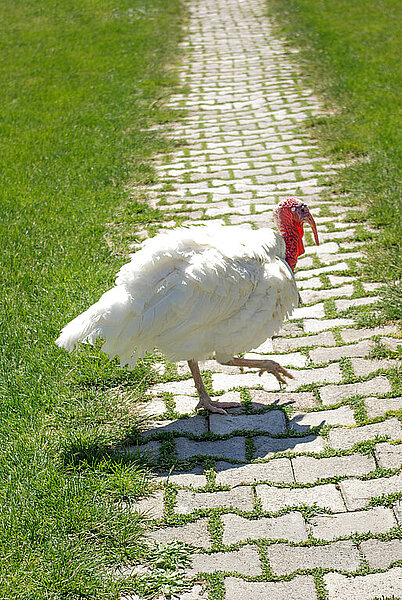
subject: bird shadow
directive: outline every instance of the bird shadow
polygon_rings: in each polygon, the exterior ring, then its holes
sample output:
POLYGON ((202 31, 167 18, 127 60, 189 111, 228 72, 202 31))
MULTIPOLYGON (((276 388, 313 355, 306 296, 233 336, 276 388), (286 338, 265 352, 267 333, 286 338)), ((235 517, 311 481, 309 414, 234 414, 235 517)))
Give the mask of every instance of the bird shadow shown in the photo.
POLYGON ((269 405, 253 402, 251 410, 244 411, 241 407, 228 410, 227 415, 201 413, 167 421, 156 421, 148 423, 147 428, 139 432, 135 442, 129 438, 122 442, 123 451, 147 463, 161 482, 169 481, 173 483, 186 480, 185 475, 194 475, 191 485, 197 485, 197 478, 201 482, 204 471, 213 468, 216 472, 225 471, 249 464, 263 462, 280 453, 281 457, 289 453, 310 452, 321 452, 323 448, 319 433, 326 423, 325 419, 315 417, 316 412, 295 414, 288 420, 283 409, 295 403, 290 400, 286 402, 274 402, 269 405), (312 426, 308 421, 308 415, 312 415, 312 426))

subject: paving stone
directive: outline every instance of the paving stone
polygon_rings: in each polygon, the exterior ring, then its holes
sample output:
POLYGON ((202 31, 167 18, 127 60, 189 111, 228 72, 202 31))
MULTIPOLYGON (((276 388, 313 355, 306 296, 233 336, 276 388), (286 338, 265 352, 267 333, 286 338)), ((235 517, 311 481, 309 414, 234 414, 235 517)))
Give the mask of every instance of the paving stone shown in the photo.
POLYGON ((369 564, 370 568, 374 570, 381 569, 381 570, 386 569, 393 563, 397 561, 402 561, 402 539, 394 539, 386 541, 382 541, 374 539, 370 539, 362 542, 360 545, 360 550, 365 556, 369 564))
POLYGON ((180 414, 190 414, 194 412, 199 401, 199 398, 194 396, 180 395, 175 395, 174 397, 175 407, 175 411, 180 414))
POLYGON ((340 485, 348 510, 354 510, 366 507, 372 498, 393 494, 402 490, 402 474, 384 477, 364 481, 359 479, 352 478, 341 481, 340 485))
POLYGON ((381 467, 388 469, 399 469, 402 465, 402 444, 395 445, 388 442, 383 442, 375 445, 375 454, 378 462, 381 467))
POLYGON ((287 482, 289 483, 294 481, 290 460, 286 458, 278 458, 265 463, 261 463, 247 464, 239 466, 223 461, 219 461, 215 464, 216 476, 216 483, 233 486, 243 483, 251 483, 260 481, 281 482, 287 482))
POLYGON ((177 419, 173 421, 154 421, 149 424, 149 429, 141 432, 141 437, 147 437, 166 432, 172 432, 187 433, 195 435, 201 435, 208 431, 207 418, 200 415, 196 415, 188 419, 177 419))
POLYGON ((300 437, 278 438, 271 438, 267 436, 257 436, 253 438, 255 449, 255 456, 259 458, 267 458, 277 452, 286 452, 299 453, 303 452, 320 453, 326 448, 323 440, 320 436, 312 435, 308 436, 300 437))
POLYGON ((239 387, 262 387, 268 391, 274 391, 280 389, 280 385, 274 375, 265 372, 261 377, 256 373, 234 374, 213 373, 212 380, 213 389, 217 392, 221 390, 228 390, 239 387))
POLYGON ((166 392, 176 395, 183 395, 196 396, 196 390, 192 379, 187 379, 189 380, 166 382, 168 383, 160 383, 153 386, 148 390, 148 393, 154 396, 160 395, 166 392))
POLYGON ((391 439, 398 439, 402 437, 402 430, 400 422, 396 418, 392 418, 380 423, 375 423, 358 427, 350 428, 335 428, 330 430, 329 435, 329 442, 332 447, 336 449, 347 449, 352 448, 354 444, 368 440, 374 439, 378 436, 387 436, 391 439))
POLYGON ((152 519, 159 519, 163 517, 164 507, 164 494, 163 489, 155 492, 152 496, 145 498, 129 506, 130 512, 138 512, 142 514, 146 517, 152 519))
POLYGON ((365 474, 375 470, 376 465, 373 457, 369 455, 355 454, 336 457, 320 458, 316 458, 308 456, 303 456, 291 458, 296 481, 302 483, 313 483, 320 479, 324 479, 339 476, 357 476, 365 474))
POLYGON ((272 342, 274 350, 279 352, 293 350, 301 347, 310 346, 335 346, 336 342, 333 333, 328 331, 315 335, 308 335, 290 339, 286 338, 273 338, 272 342))
POLYGON ((289 427, 301 432, 307 431, 311 427, 329 425, 354 425, 355 421, 353 411, 349 406, 342 406, 336 409, 330 410, 315 411, 309 413, 297 412, 293 413, 292 417, 289 422, 289 427))
POLYGON ((309 575, 298 575, 289 581, 265 582, 249 582, 233 577, 227 577, 225 580, 225 596, 226 600, 238 600, 241 598, 252 598, 252 600, 292 600, 317 600, 317 594, 313 577, 309 575))
POLYGON ((260 560, 258 550, 256 547, 245 546, 238 550, 230 552, 219 552, 211 554, 197 554, 193 556, 191 569, 188 573, 192 576, 201 572, 212 573, 218 571, 234 572, 248 576, 257 576, 262 574, 260 560))
POLYGON ((185 438, 176 438, 176 448, 178 459, 185 459, 196 455, 213 456, 228 458, 244 462, 246 457, 245 452, 245 442, 244 438, 237 436, 225 440, 203 441, 195 441, 185 438))
POLYGON ((315 504, 320 507, 329 509, 333 512, 341 512, 345 510, 345 506, 340 493, 336 488, 334 484, 328 484, 320 485, 310 488, 279 488, 269 485, 256 485, 256 492, 261 501, 262 507, 264 511, 275 512, 279 511, 282 507, 297 506, 304 504, 311 506, 315 504))
POLYGON ((396 526, 396 520, 391 509, 384 507, 375 507, 368 510, 343 513, 332 515, 324 515, 314 516, 311 530, 313 537, 326 540, 331 540, 340 537, 350 536, 353 533, 383 533, 396 526))
POLYGON ((372 297, 363 298, 345 299, 341 299, 335 300, 335 307, 337 311, 341 311, 346 310, 351 307, 362 306, 373 304, 379 301, 380 298, 377 295, 372 297))
POLYGON ((385 376, 378 376, 368 381, 357 383, 338 385, 339 386, 329 385, 321 388, 320 393, 321 399, 324 405, 329 405, 337 403, 352 396, 359 395, 369 396, 374 395, 381 395, 386 394, 392 391, 391 385, 385 376))
POLYGON ((297 284, 299 291, 305 289, 317 289, 322 287, 322 283, 319 277, 312 277, 312 278, 304 280, 299 280, 298 279, 297 284))
POLYGON ((315 333, 323 331, 329 329, 337 327, 343 328, 354 324, 353 319, 343 318, 333 318, 331 319, 305 319, 303 322, 303 328, 306 333, 315 333))
MULTIPOLYGON (((306 356, 300 353, 278 354, 269 353, 269 359, 278 362, 282 366, 286 367, 290 367, 303 368, 307 366, 308 360, 306 356)), ((264 354, 262 355, 256 352, 251 352, 246 354, 245 354, 244 358, 251 359, 262 359, 267 358, 264 354)))
POLYGON ((229 491, 209 492, 193 492, 186 490, 180 490, 177 495, 177 499, 175 512, 182 514, 188 514, 198 509, 206 509, 222 507, 231 507, 246 511, 252 510, 254 502, 252 487, 240 486, 229 491))
POLYGON ((324 581, 327 587, 329 594, 329 600, 371 600, 376 597, 379 598, 399 598, 402 594, 402 567, 395 567, 384 573, 379 573, 350 577, 336 573, 329 573, 324 576, 324 581))
POLYGON ((249 390, 252 402, 252 406, 256 411, 266 406, 275 404, 277 405, 288 406, 292 408, 312 408, 317 406, 317 400, 312 392, 267 392, 264 390, 253 390, 249 390))
MULTIPOLYGON (((206 590, 199 584, 196 584, 191 590, 181 593, 177 598, 177 600, 207 600, 208 594, 206 590)), ((124 600, 124 598, 121 599, 124 600)), ((173 600, 173 596, 172 599, 173 600)))
POLYGON ((351 284, 346 284, 336 288, 321 290, 310 290, 312 289, 301 290, 300 294, 302 299, 303 303, 309 304, 315 302, 321 302, 325 299, 342 296, 349 296, 353 294, 354 290, 354 286, 351 284))
POLYGON ((271 569, 275 575, 286 575, 299 570, 319 568, 334 570, 349 571, 354 571, 359 568, 361 561, 360 555, 358 549, 350 540, 345 541, 340 541, 325 545, 305 547, 290 546, 286 544, 273 544, 267 547, 267 553, 271 569))
POLYGON ((210 536, 208 530, 208 519, 204 518, 185 525, 174 527, 165 527, 147 534, 148 539, 164 544, 174 541, 178 541, 192 546, 204 548, 210 548, 211 546, 210 536))
POLYGON ((183 487, 189 486, 196 487, 204 487, 207 482, 206 477, 203 473, 203 467, 199 466, 195 466, 187 471, 173 471, 168 473, 164 473, 156 474, 157 482, 165 484, 174 484, 183 487))
POLYGON ((272 434, 279 434, 284 432, 286 428, 286 423, 283 411, 279 410, 272 410, 262 414, 245 414, 236 416, 230 415, 211 414, 209 418, 210 427, 210 431, 216 434, 223 435, 230 434, 234 431, 238 430, 263 431, 272 434))
POLYGON ((376 327, 368 329, 347 329, 341 332, 341 336, 344 342, 349 343, 355 342, 363 339, 372 338, 375 336, 383 335, 385 336, 394 334, 399 332, 397 326, 385 326, 383 327, 376 327))
POLYGON ((144 405, 140 405, 140 410, 141 414, 147 417, 151 417, 151 418, 160 416, 166 412, 166 404, 162 399, 158 398, 152 398, 148 403, 144 405))
POLYGON ((372 418, 385 415, 389 411, 400 411, 402 408, 402 398, 401 396, 394 398, 381 398, 369 397, 364 399, 365 404, 368 418, 372 418))
POLYGON ((372 359, 356 358, 352 358, 351 363, 356 377, 365 377, 378 370, 384 370, 391 369, 396 367, 400 364, 397 360, 383 359, 372 359))
POLYGON ((297 542, 307 541, 307 531, 305 522, 300 512, 291 512, 279 517, 270 518, 268 517, 261 517, 257 519, 249 520, 234 514, 228 514, 222 515, 222 521, 224 526, 223 543, 227 545, 235 544, 248 539, 257 539, 261 538, 272 539, 278 539, 297 542))
POLYGON ((324 304, 320 303, 310 306, 306 306, 294 309, 293 313, 291 314, 290 319, 294 319, 315 318, 320 319, 325 317, 324 304))
POLYGON ((157 441, 149 441, 148 443, 141 445, 133 445, 123 449, 124 454, 130 454, 142 456, 147 460, 153 462, 158 460, 161 443, 157 441))
POLYGON ((320 347, 310 351, 309 355, 312 361, 316 363, 338 360, 345 357, 363 357, 369 354, 375 344, 370 340, 362 340, 356 344, 331 348, 324 348, 320 347))
POLYGON ((325 367, 313 369, 301 370, 296 371, 290 370, 295 379, 291 380, 288 380, 286 388, 288 392, 294 391, 303 385, 314 383, 334 383, 342 381, 342 373, 340 367, 336 362, 325 367))

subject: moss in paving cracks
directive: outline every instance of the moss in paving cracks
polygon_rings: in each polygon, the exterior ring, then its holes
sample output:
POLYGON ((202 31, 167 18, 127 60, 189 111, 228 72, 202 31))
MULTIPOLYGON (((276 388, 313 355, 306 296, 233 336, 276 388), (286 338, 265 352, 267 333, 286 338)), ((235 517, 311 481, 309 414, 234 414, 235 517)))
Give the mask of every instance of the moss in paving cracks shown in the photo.
POLYGON ((147 547, 141 562, 141 569, 139 573, 134 571, 133 576, 125 579, 126 582, 130 581, 133 590, 145 599, 152 599, 161 594, 165 597, 170 597, 186 590, 190 587, 189 581, 185 574, 185 570, 190 564, 192 550, 187 545, 173 541, 166 545, 160 544, 151 545, 147 547))

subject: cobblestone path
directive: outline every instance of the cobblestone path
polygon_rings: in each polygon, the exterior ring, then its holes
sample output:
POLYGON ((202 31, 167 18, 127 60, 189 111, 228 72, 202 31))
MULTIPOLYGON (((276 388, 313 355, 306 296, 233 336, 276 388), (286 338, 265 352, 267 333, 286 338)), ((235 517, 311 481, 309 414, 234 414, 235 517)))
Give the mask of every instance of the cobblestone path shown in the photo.
POLYGON ((354 600, 402 597, 401 491, 402 428, 395 411, 402 408, 394 354, 398 343, 396 327, 357 328, 346 309, 375 302, 378 284, 360 282, 355 273, 360 254, 344 198, 326 193, 325 180, 337 167, 321 156, 300 125, 312 115, 321 113, 318 100, 301 83, 287 47, 273 35, 263 0, 191 0, 188 30, 180 72, 191 93, 171 98, 171 105, 187 112, 171 135, 184 141, 173 156, 158 158, 159 183, 151 189, 150 201, 172 213, 172 225, 179 214, 189 224, 211 219, 252 229, 268 225, 274 205, 285 196, 304 197, 316 218, 321 244, 316 248, 308 234, 306 254, 299 261, 296 276, 304 305, 297 309, 278 335, 253 351, 253 355, 268 355, 290 369, 296 378, 282 391, 274 376, 221 366, 210 360, 202 365, 212 395, 238 400, 240 405, 226 416, 197 414, 195 389, 186 365, 158 364, 161 381, 151 389, 146 411, 154 417, 140 441, 139 451, 150 456, 159 475, 156 495, 139 502, 135 509, 147 511, 153 528, 149 538, 166 544, 176 539, 192 547, 192 590, 180 596, 187 599, 354 600))

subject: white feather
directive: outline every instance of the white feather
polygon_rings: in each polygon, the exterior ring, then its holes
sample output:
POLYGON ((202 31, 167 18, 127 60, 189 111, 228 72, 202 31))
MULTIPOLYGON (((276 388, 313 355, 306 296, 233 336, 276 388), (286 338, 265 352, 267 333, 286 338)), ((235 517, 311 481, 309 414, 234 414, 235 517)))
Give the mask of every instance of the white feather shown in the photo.
POLYGON ((181 228, 161 234, 145 242, 141 250, 132 256, 130 262, 122 267, 117 275, 115 287, 104 294, 99 301, 64 327, 56 343, 70 351, 80 342, 93 343, 98 337, 104 340, 103 350, 111 357, 119 355, 121 364, 134 368, 137 358, 158 347, 171 361, 205 359, 215 355, 221 361, 230 359, 233 355, 252 349, 273 335, 298 303, 298 292, 292 271, 285 261, 285 245, 282 237, 270 229, 250 231, 236 227, 213 226, 181 228))

